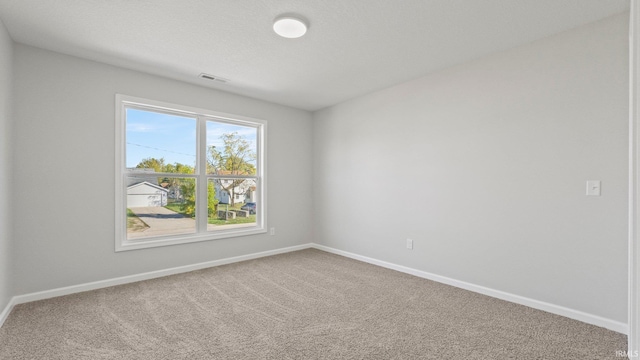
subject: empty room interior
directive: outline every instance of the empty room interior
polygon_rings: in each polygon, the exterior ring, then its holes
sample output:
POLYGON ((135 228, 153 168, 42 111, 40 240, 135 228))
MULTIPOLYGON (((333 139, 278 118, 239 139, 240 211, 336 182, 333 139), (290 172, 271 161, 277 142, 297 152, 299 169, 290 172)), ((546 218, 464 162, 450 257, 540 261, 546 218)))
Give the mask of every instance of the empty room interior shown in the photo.
POLYGON ((352 0, 335 2, 286 0, 144 1, 0 0, 0 359, 568 359, 617 359, 640 357, 635 197, 637 75, 638 5, 634 0, 352 0))

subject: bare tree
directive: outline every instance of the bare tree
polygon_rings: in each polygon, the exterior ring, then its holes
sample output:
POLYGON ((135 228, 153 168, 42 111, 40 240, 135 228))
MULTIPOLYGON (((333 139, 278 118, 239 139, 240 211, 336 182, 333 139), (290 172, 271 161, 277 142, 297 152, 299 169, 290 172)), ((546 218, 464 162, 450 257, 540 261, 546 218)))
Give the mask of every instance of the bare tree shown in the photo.
MULTIPOLYGON (((215 146, 210 146, 208 150, 208 173, 222 176, 247 175, 256 175, 256 168, 254 164, 257 157, 253 146, 236 132, 222 134, 221 139, 223 143, 222 149, 219 149, 215 146)), ((244 194, 250 189, 251 185, 246 179, 231 178, 225 179, 217 178, 215 181, 218 186, 230 196, 230 205, 235 205, 235 195, 240 195, 244 194)))

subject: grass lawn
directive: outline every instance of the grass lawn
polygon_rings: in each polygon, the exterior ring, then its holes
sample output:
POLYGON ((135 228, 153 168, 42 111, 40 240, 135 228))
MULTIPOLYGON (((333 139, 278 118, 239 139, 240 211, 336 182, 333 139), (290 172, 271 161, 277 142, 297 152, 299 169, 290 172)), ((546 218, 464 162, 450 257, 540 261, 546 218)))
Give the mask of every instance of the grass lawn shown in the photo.
POLYGON ((149 226, 137 216, 129 209, 127 207, 127 232, 138 232, 143 231, 149 228, 149 226))
MULTIPOLYGON (((221 219, 214 215, 214 216, 209 218, 208 221, 209 224, 220 225, 241 224, 252 223, 256 223, 256 215, 254 214, 247 217, 237 217, 234 219, 225 220, 221 219)), ((225 204, 218 204, 218 211, 225 210, 233 211, 234 210, 239 210, 244 204, 240 203, 233 206, 225 204)))
POLYGON ((209 224, 219 225, 240 224, 251 223, 255 223, 256 221, 256 215, 251 215, 248 217, 238 217, 234 219, 225 220, 216 218, 209 218, 208 221, 209 224))
POLYGON ((181 204, 177 203, 169 203, 164 207, 167 209, 184 215, 184 214, 181 210, 181 204))
MULTIPOLYGON (((238 217, 235 219, 224 220, 222 219, 218 219, 217 216, 211 217, 208 218, 208 223, 215 225, 226 225, 237 224, 256 223, 256 215, 254 214, 247 217, 238 217)), ((181 204, 177 203, 169 203, 164 207, 170 210, 184 215, 184 213, 181 209, 181 204)), ((234 206, 223 204, 218 205, 218 210, 224 210, 228 209, 230 211, 235 210, 239 210, 244 204, 235 204, 234 206)))

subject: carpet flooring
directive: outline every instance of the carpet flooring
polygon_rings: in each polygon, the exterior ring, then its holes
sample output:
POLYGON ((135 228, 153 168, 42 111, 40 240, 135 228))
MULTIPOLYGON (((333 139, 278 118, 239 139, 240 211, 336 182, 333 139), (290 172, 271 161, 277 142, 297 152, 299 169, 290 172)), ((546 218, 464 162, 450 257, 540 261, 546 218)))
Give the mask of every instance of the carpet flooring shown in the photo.
POLYGON ((627 349, 626 336, 574 320, 313 249, 310 249, 161 278, 17 305, 0 330, 0 359, 431 359, 621 359, 615 352, 627 349))

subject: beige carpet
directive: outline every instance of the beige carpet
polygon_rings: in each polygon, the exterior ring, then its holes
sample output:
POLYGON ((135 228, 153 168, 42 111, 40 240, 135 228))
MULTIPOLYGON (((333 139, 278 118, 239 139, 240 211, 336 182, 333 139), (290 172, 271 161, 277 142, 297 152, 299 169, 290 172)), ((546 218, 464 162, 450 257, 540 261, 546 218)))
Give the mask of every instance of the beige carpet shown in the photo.
POLYGON ((626 350, 626 336, 584 323, 316 250, 306 250, 297 252, 41 301, 16 306, 0 331, 0 359, 484 359, 617 359, 616 350, 626 350))

